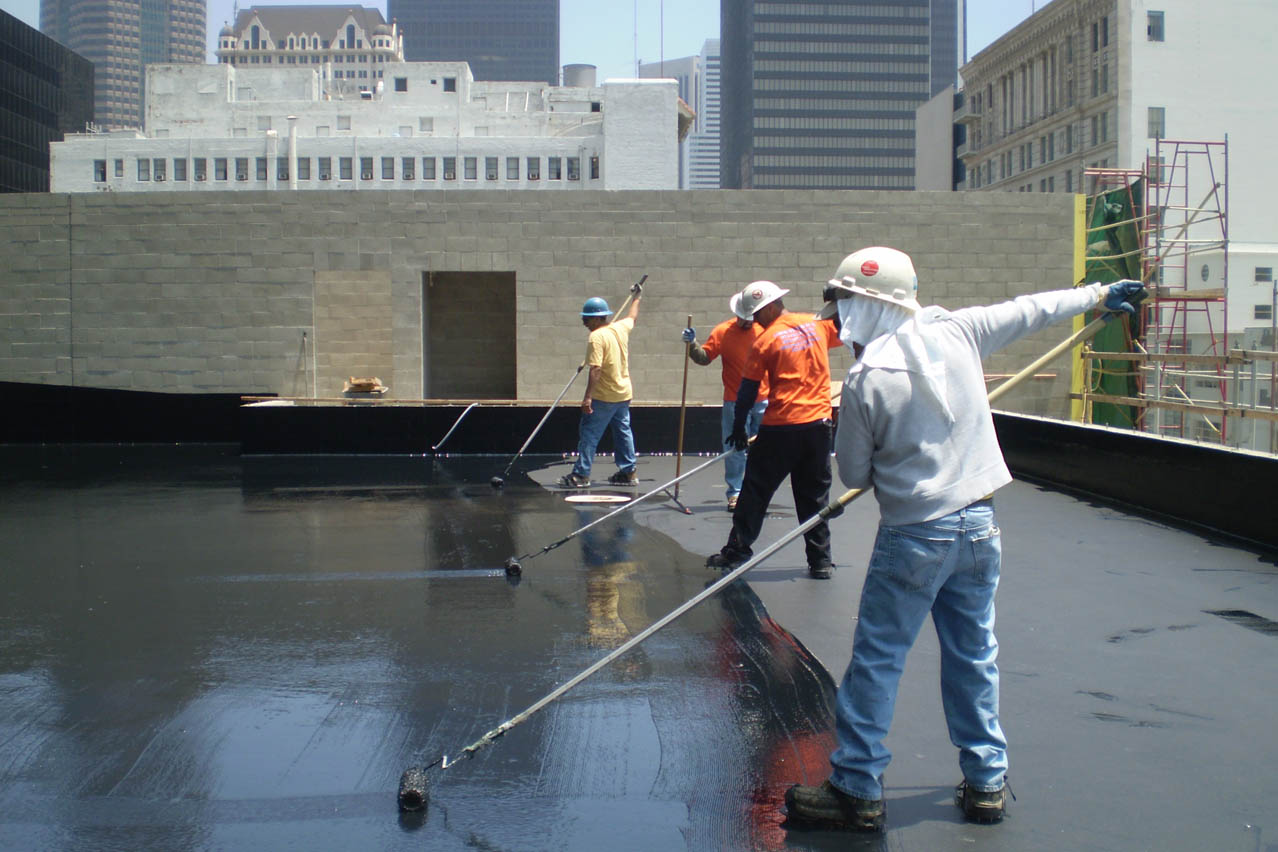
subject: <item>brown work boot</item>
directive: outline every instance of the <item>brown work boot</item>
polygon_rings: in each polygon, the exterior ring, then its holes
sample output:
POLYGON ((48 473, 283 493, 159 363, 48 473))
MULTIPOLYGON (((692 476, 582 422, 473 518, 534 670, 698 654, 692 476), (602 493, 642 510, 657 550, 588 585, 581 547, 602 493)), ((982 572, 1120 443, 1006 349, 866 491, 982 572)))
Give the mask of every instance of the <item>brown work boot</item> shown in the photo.
POLYGON ((965 780, 956 786, 956 804, 970 820, 980 823, 989 824, 1001 821, 1004 815, 1007 795, 1010 791, 1005 779, 999 790, 985 791, 973 789, 965 780))
POLYGON ((629 471, 618 471, 611 476, 608 481, 611 485, 627 486, 633 487, 638 485, 637 471, 633 469, 629 471))
POLYGON ((785 801, 789 819, 802 823, 842 828, 864 832, 880 832, 884 830, 886 808, 883 799, 869 800, 853 797, 836 788, 827 780, 818 786, 795 785, 786 790, 785 801))

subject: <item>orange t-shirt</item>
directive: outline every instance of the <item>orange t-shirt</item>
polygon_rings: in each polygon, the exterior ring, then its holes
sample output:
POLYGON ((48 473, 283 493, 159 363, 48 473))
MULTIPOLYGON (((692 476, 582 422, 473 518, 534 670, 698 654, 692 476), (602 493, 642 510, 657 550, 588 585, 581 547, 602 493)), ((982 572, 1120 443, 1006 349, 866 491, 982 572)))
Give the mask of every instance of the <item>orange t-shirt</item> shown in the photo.
POLYGON ((762 425, 798 425, 830 418, 832 414, 830 398, 829 348, 842 345, 833 322, 816 320, 812 314, 786 312, 758 335, 743 372, 743 378, 761 382, 766 378, 770 386, 769 403, 762 419, 762 425))
MULTIPOLYGON (((762 331, 758 325, 753 323, 746 329, 741 328, 736 319, 729 319, 716 326, 702 347, 711 361, 716 357, 722 357, 722 379, 724 392, 723 401, 732 402, 736 400, 744 367, 753 344, 762 331)), ((768 386, 766 378, 760 384, 757 401, 762 401, 768 399, 768 386)))

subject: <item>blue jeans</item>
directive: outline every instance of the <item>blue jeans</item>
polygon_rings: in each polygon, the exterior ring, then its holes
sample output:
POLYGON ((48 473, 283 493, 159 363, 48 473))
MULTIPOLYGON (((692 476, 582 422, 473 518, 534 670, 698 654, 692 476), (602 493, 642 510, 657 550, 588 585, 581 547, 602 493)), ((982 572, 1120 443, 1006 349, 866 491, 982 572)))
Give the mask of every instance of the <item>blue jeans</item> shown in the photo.
MULTIPOLYGON (((746 451, 735 451, 725 458, 725 471, 726 497, 737 496, 741 491, 747 456, 746 451)), ((735 401, 724 401, 721 416, 721 446, 726 447, 727 441, 732 431, 735 413, 735 401)), ((757 434, 763 414, 767 405, 767 400, 761 400, 754 405, 747 416, 746 425, 747 436, 752 437, 757 434)))
POLYGON ((614 402, 603 402, 592 399, 592 414, 582 414, 579 429, 578 459, 573 468, 573 474, 589 478, 597 445, 608 427, 612 426, 614 449, 614 459, 620 471, 626 473, 634 470, 636 463, 634 441, 630 423, 630 401, 614 402))
POLYGON ((959 763, 965 781, 976 790, 999 790, 1007 768, 1006 741, 998 719, 999 689, 994 599, 1000 573, 1001 545, 991 500, 981 500, 947 516, 917 524, 879 527, 862 594, 851 662, 837 693, 836 714, 837 746, 831 757, 833 785, 856 798, 877 799, 882 797, 882 775, 892 756, 882 743, 890 728, 898 686, 907 656, 930 610, 939 642, 942 701, 952 743, 959 748, 959 763))

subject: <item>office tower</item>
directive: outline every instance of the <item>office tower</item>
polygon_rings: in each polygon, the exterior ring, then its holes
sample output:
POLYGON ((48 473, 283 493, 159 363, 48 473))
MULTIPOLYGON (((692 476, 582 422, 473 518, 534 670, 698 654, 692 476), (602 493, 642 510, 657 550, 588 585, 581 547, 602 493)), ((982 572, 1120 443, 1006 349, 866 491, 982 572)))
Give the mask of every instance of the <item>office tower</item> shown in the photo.
POLYGON ((721 0, 723 122, 721 145, 722 185, 727 188, 913 189, 915 109, 954 81, 962 51, 964 0, 829 0, 721 0))
POLYGON ((93 117, 93 68, 91 63, 8 13, 0 10, 0 192, 47 192, 50 184, 50 143, 60 141, 65 133, 83 132, 93 117))
POLYGON ((696 121, 688 140, 688 189, 720 189, 720 158, 721 84, 720 39, 713 39, 705 41, 700 56, 700 72, 698 84, 698 104, 696 121))
MULTIPOLYGON (((675 80, 678 85, 678 96, 699 116, 700 112, 699 93, 699 81, 701 76, 700 57, 691 56, 650 63, 641 63, 638 70, 640 79, 666 78, 675 80)), ((679 156, 678 185, 680 189, 689 189, 689 156, 691 137, 682 140, 679 145, 679 156)))
POLYGON ((205 0, 41 0, 41 31, 92 62, 95 70, 95 116, 97 124, 105 129, 142 127, 145 65, 152 63, 205 63, 205 0))
POLYGON ((476 81, 509 81, 559 83, 559 0, 388 0, 388 15, 403 30, 405 59, 409 61, 468 61, 476 81))

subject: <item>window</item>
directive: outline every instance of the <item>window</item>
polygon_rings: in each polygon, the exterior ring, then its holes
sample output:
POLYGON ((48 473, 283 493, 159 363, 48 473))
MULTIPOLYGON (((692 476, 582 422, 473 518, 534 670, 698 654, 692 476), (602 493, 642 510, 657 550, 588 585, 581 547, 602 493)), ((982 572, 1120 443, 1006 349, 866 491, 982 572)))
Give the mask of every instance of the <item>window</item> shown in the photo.
POLYGON ((486 180, 493 181, 498 180, 498 157, 485 157, 485 164, 486 180))
POLYGON ((464 180, 477 180, 477 157, 465 157, 463 161, 464 163, 464 180))
POLYGON ((351 130, 351 115, 337 115, 337 130, 351 130))
POLYGON ((353 179, 353 157, 339 157, 339 180, 349 181, 353 179))
POLYGON ((1108 37, 1108 17, 1102 17, 1100 23, 1101 46, 1104 47, 1109 45, 1108 37))
POLYGON ((1101 142, 1108 142, 1108 110, 1100 115, 1100 136, 1101 142))
POLYGON ((248 181, 248 158, 235 158, 236 181, 248 181))
POLYGON ((580 180, 580 157, 569 157, 567 160, 567 179, 570 181, 576 181, 580 180))
POLYGON ((318 180, 325 181, 331 180, 332 176, 332 168, 331 157, 318 157, 318 180))
POLYGON ((408 92, 408 81, 406 77, 394 77, 394 92, 408 92))
POLYGON ((187 181, 187 160, 184 158, 175 158, 173 162, 173 180, 183 182, 187 181))
POLYGON ((193 158, 193 176, 195 181, 199 182, 203 182, 207 180, 207 158, 193 158))
POLYGON ((1273 316, 1272 309, 1272 304, 1256 304, 1254 307, 1254 319, 1261 320, 1272 320, 1273 316))
POLYGON ((401 175, 403 180, 410 181, 415 180, 415 157, 403 157, 401 160, 401 175))
POLYGON ((297 176, 298 180, 311 180, 311 161, 309 157, 297 157, 297 176))
POLYGON ((266 157, 255 157, 255 178, 259 181, 265 181, 268 177, 268 162, 266 157))
POLYGON ((1101 93, 1108 93, 1109 88, 1108 83, 1109 82, 1108 67, 1108 63, 1102 63, 1100 67, 1100 89, 1101 93))
POLYGON ((224 181, 228 180, 228 158, 215 158, 214 162, 215 168, 215 180, 220 181, 224 181))
POLYGON ((373 157, 361 157, 360 162, 361 180, 373 180, 373 157))
MULTIPOLYGON (((596 155, 590 158, 590 168, 591 172, 590 177, 593 181, 599 179, 600 173, 600 168, 599 157, 596 155)), ((992 162, 988 165, 992 168, 992 162)))
POLYGON ((1094 115, 1090 119, 1091 141, 1091 145, 1094 146, 1099 142, 1099 133, 1098 116, 1094 115))
POLYGON ((1162 42, 1165 40, 1164 27, 1164 12, 1160 11, 1147 11, 1147 41, 1162 42))
POLYGON ((1072 170, 1065 172, 1065 192, 1073 192, 1073 171, 1072 170))
POLYGON ((456 77, 443 77, 443 92, 457 92, 456 77))
POLYGON ((443 157, 443 179, 446 181, 451 181, 456 179, 456 157, 443 157))
POLYGON ((527 180, 531 181, 536 181, 540 179, 540 157, 529 157, 526 161, 527 180))
POLYGON ((506 179, 517 181, 520 179, 520 162, 518 157, 508 157, 506 160, 506 179))
POLYGON ((276 175, 278 181, 287 181, 290 179, 288 163, 288 157, 284 156, 276 157, 276 175))
POLYGON ((384 180, 394 180, 395 176, 395 157, 381 157, 381 178, 384 180))
POLYGON ((107 164, 106 160, 94 160, 94 182, 105 182, 107 179, 107 164))
POLYGON ((562 180, 562 161, 560 157, 549 157, 547 160, 547 180, 562 180))
POLYGON ((271 120, 270 116, 258 116, 256 120, 257 130, 262 131, 271 129, 271 120))
POLYGON ((591 101, 591 113, 597 113, 601 112, 601 102, 595 101, 591 101))
POLYGON ((1091 47, 1093 53, 1099 50, 1099 23, 1093 23, 1091 29, 1091 47))
POLYGON ((150 159, 140 157, 137 161, 137 181, 150 181, 150 167, 151 163, 150 159))
POLYGON ((422 161, 422 180, 436 180, 436 159, 433 157, 424 157, 422 161))
POLYGON ((413 134, 412 126, 404 125, 398 127, 398 135, 403 138, 411 138, 413 134))
POLYGON ((113 169, 114 167, 114 176, 120 178, 124 177, 124 160, 121 158, 114 160, 113 169))
POLYGON ((1149 138, 1160 139, 1165 137, 1165 108, 1161 107, 1149 107, 1147 111, 1147 134, 1149 138))
POLYGON ((429 133, 433 133, 433 117, 419 117, 418 128, 419 132, 429 133))
POLYGON ((1254 274, 1254 279, 1256 283, 1271 283, 1273 280, 1273 267, 1255 267, 1254 274))

